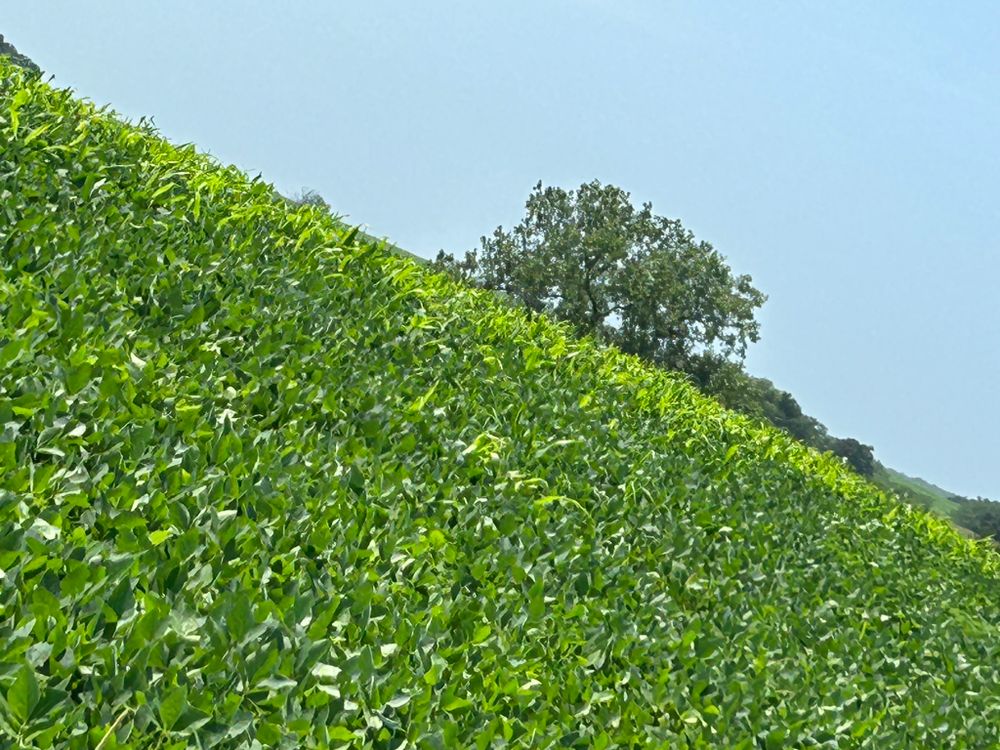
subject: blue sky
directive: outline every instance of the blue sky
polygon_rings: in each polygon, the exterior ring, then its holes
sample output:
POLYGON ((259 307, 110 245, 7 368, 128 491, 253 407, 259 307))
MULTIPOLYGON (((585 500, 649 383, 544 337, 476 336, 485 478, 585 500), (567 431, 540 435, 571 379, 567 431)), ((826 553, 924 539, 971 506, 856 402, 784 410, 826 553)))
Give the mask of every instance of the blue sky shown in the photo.
POLYGON ((763 338, 747 358, 749 371, 772 379, 837 434, 871 442, 882 462, 964 494, 1000 497, 1000 312, 996 292, 1000 271, 1000 4, 883 1, 877 3, 612 0, 295 2, 173 0, 169 3, 33 1, 0 9, 0 32, 57 77, 55 81, 131 117, 150 114, 164 133, 265 177, 287 192, 314 187, 347 217, 422 255, 470 249, 498 224, 515 224, 536 181, 571 187, 594 178, 620 185, 712 243, 771 297, 762 312, 763 338))

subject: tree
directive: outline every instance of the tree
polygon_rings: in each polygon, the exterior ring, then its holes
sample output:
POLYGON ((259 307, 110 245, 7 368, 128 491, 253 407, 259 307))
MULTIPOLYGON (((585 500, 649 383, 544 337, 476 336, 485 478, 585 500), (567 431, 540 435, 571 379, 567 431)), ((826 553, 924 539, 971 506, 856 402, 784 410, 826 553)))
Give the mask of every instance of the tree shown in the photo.
POLYGON ((706 389, 722 401, 727 406, 756 418, 767 421, 804 443, 820 451, 831 450, 835 440, 830 437, 825 426, 816 419, 804 413, 798 402, 789 392, 778 389, 770 380, 749 375, 739 369, 731 374, 732 382, 727 389, 720 391, 711 384, 706 389))
POLYGON ((329 212, 331 207, 321 194, 312 189, 305 188, 297 194, 288 199, 292 203, 297 206, 311 206, 329 212))
POLYGON ((30 58, 18 52, 14 45, 6 41, 3 35, 0 33, 0 55, 7 56, 12 63, 34 74, 40 74, 40 69, 30 58))
POLYGON ((636 209, 625 190, 593 180, 572 191, 537 184, 527 200, 524 220, 510 231, 499 227, 461 260, 442 252, 436 262, 437 266, 485 288, 504 293, 534 311, 548 313, 571 324, 580 335, 590 335, 660 365, 698 375, 697 379, 708 380, 723 362, 743 361, 747 345, 760 337, 754 313, 766 299, 747 275, 734 275, 724 259, 708 242, 699 241, 678 221, 655 215, 649 202, 636 209))
POLYGON ((1000 503, 994 502, 984 498, 971 499, 963 498, 962 502, 953 514, 953 519, 955 523, 970 530, 981 537, 991 537, 1000 543, 1000 503))
POLYGON ((870 477, 874 475, 876 467, 872 446, 866 445, 853 438, 835 439, 832 450, 834 454, 845 459, 850 466, 859 474, 866 477, 870 477))

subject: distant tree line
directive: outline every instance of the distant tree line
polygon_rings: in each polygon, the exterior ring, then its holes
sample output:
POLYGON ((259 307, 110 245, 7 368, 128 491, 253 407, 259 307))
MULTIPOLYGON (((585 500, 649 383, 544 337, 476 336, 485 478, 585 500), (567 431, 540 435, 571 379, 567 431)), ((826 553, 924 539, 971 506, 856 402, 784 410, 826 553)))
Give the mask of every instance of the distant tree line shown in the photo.
POLYGON ((291 196, 282 196, 282 198, 294 206, 309 206, 331 213, 331 206, 321 194, 315 190, 308 188, 304 188, 291 196))
POLYGON ((6 41, 3 35, 0 33, 0 54, 9 58, 12 63, 30 72, 37 74, 41 72, 39 67, 29 58, 25 55, 18 52, 14 45, 6 41))
POLYGON ((971 498, 955 495, 949 498, 958 505, 957 510, 952 514, 952 518, 958 525, 968 529, 979 536, 991 538, 1000 544, 1000 502, 995 502, 983 497, 971 498))
POLYGON ((877 467, 872 448, 852 438, 832 438, 822 424, 804 413, 794 398, 767 380, 749 375, 742 366, 748 345, 760 338, 755 313, 767 297, 753 286, 751 276, 734 274, 721 254, 707 242, 699 240, 677 220, 655 215, 649 202, 636 207, 624 189, 594 181, 571 190, 537 184, 527 199, 524 219, 510 230, 499 227, 460 259, 442 250, 433 265, 467 282, 503 294, 530 309, 570 323, 578 334, 590 336, 663 367, 685 373, 699 388, 734 409, 774 425, 814 448, 835 453, 860 474, 872 477, 877 467))

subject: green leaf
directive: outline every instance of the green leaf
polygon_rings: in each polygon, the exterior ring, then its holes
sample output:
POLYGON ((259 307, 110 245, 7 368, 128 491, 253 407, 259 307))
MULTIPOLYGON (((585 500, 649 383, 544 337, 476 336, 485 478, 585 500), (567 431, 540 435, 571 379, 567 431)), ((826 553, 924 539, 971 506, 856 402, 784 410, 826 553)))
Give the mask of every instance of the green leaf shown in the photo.
POLYGON ((53 123, 46 123, 31 131, 24 139, 23 144, 27 145, 46 132, 53 126, 53 123))
POLYGON ((482 643, 488 639, 492 631, 490 624, 485 624, 477 627, 473 634, 472 643, 477 644, 482 643))
POLYGON ((177 533, 172 529, 162 529, 150 533, 149 536, 150 543, 154 546, 159 546, 175 535, 177 533))
POLYGON ((166 693, 160 703, 158 709, 159 716, 162 727, 168 731, 174 727, 188 705, 188 690, 186 685, 171 687, 166 693))
POLYGON ((88 364, 82 364, 74 368, 71 368, 66 374, 66 383, 68 392, 72 395, 78 393, 90 382, 93 371, 92 367, 88 364))
POLYGON ((31 99, 31 93, 27 88, 18 90, 12 100, 8 111, 10 119, 12 134, 16 138, 18 134, 20 121, 20 109, 31 99))
POLYGON ((298 684, 296 680, 278 676, 273 676, 260 681, 257 686, 268 688, 269 690, 280 691, 287 690, 294 687, 298 684))
POLYGON ((528 608, 530 616, 534 619, 542 618, 546 612, 546 607, 544 599, 544 581, 539 575, 535 580, 529 592, 529 604, 528 608))
POLYGON ((12 472, 17 463, 16 456, 16 443, 12 441, 8 442, 0 442, 0 468, 12 472))
POLYGON ((443 710, 450 712, 458 712, 473 705, 472 701, 463 697, 458 697, 456 696, 446 701, 442 706, 443 710))
POLYGON ((39 701, 39 686, 34 671, 28 665, 24 665, 18 672, 17 676, 7 692, 7 703, 14 718, 22 724, 27 722, 39 701))
POLYGON ((283 734, 280 726, 272 722, 265 722, 258 727, 256 739, 268 746, 275 746, 281 741, 283 734))
POLYGON ((412 696, 400 693, 388 701, 387 705, 393 708, 399 708, 409 703, 412 697, 412 696))
POLYGON ((339 742, 348 742, 357 738, 357 735, 352 731, 342 726, 336 726, 326 731, 331 740, 339 742))
POLYGON ((319 663, 312 668, 311 673, 320 680, 334 680, 338 677, 342 670, 334 665, 319 663))

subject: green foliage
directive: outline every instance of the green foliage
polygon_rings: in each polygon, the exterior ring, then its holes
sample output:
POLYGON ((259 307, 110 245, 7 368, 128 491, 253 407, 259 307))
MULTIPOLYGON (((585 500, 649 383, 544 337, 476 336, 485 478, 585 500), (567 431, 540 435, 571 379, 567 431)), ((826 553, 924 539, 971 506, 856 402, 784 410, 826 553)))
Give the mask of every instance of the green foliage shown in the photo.
POLYGON ((654 364, 685 373, 701 389, 729 407, 774 425, 817 450, 832 450, 862 476, 872 477, 876 464, 871 448, 852 438, 832 439, 819 421, 803 413, 795 399, 766 380, 746 374, 741 363, 748 343, 758 340, 759 328, 753 313, 766 300, 747 276, 734 276, 720 254, 707 243, 698 241, 679 222, 654 215, 650 204, 635 208, 625 190, 593 181, 572 192, 537 184, 526 203, 526 218, 510 231, 498 227, 491 237, 482 237, 480 250, 468 252, 462 260, 441 251, 433 266, 461 280, 501 294, 535 312, 544 312, 569 323, 578 335, 591 336, 654 364))
POLYGON ((971 499, 954 496, 953 501, 957 503, 957 507, 953 514, 955 522, 981 537, 989 537, 1000 543, 1000 503, 984 498, 971 499))
POLYGON ((725 410, 670 375, 432 273, 341 226, 322 209, 288 207, 268 186, 21 76, 0 61, 0 723, 0 748, 567 748, 994 747, 1000 740, 1000 566, 994 553, 960 538, 943 523, 890 500, 828 457, 725 410))
POLYGON ((727 406, 755 418, 768 422, 809 446, 821 451, 831 450, 833 442, 824 425, 814 418, 804 413, 795 398, 789 393, 779 389, 769 380, 748 375, 737 366, 731 363, 723 366, 707 368, 704 374, 696 376, 695 382, 703 390, 719 399, 727 406))
POLYGON ((0 33, 0 56, 4 56, 12 64, 20 67, 28 73, 37 75, 41 73, 39 67, 29 58, 21 53, 11 44, 5 40, 3 35, 0 33))
POLYGON ((509 232, 499 226, 491 237, 482 237, 480 249, 460 260, 441 252, 436 267, 515 299, 535 312, 545 312, 570 323, 579 335, 590 335, 657 364, 688 372, 702 359, 743 358, 748 342, 757 341, 759 328, 753 314, 766 298, 755 288, 749 275, 734 276, 723 257, 706 242, 700 242, 677 221, 654 215, 648 202, 637 209, 623 189, 593 181, 570 191, 537 184, 526 202, 526 218, 509 232))
MULTIPOLYGON (((900 472, 878 464, 871 481, 884 490, 898 496, 906 502, 953 521, 957 503, 953 494, 922 479, 908 476, 900 472)), ((971 534, 967 529, 959 527, 960 532, 971 534)))
POLYGON ((321 194, 314 190, 310 189, 303 189, 300 193, 290 198, 290 202, 296 206, 312 206, 320 209, 329 212, 331 208, 330 205, 321 194))
POLYGON ((832 449, 833 453, 842 458, 861 476, 870 477, 874 475, 877 465, 873 453, 872 447, 861 443, 853 438, 835 439, 832 449))

